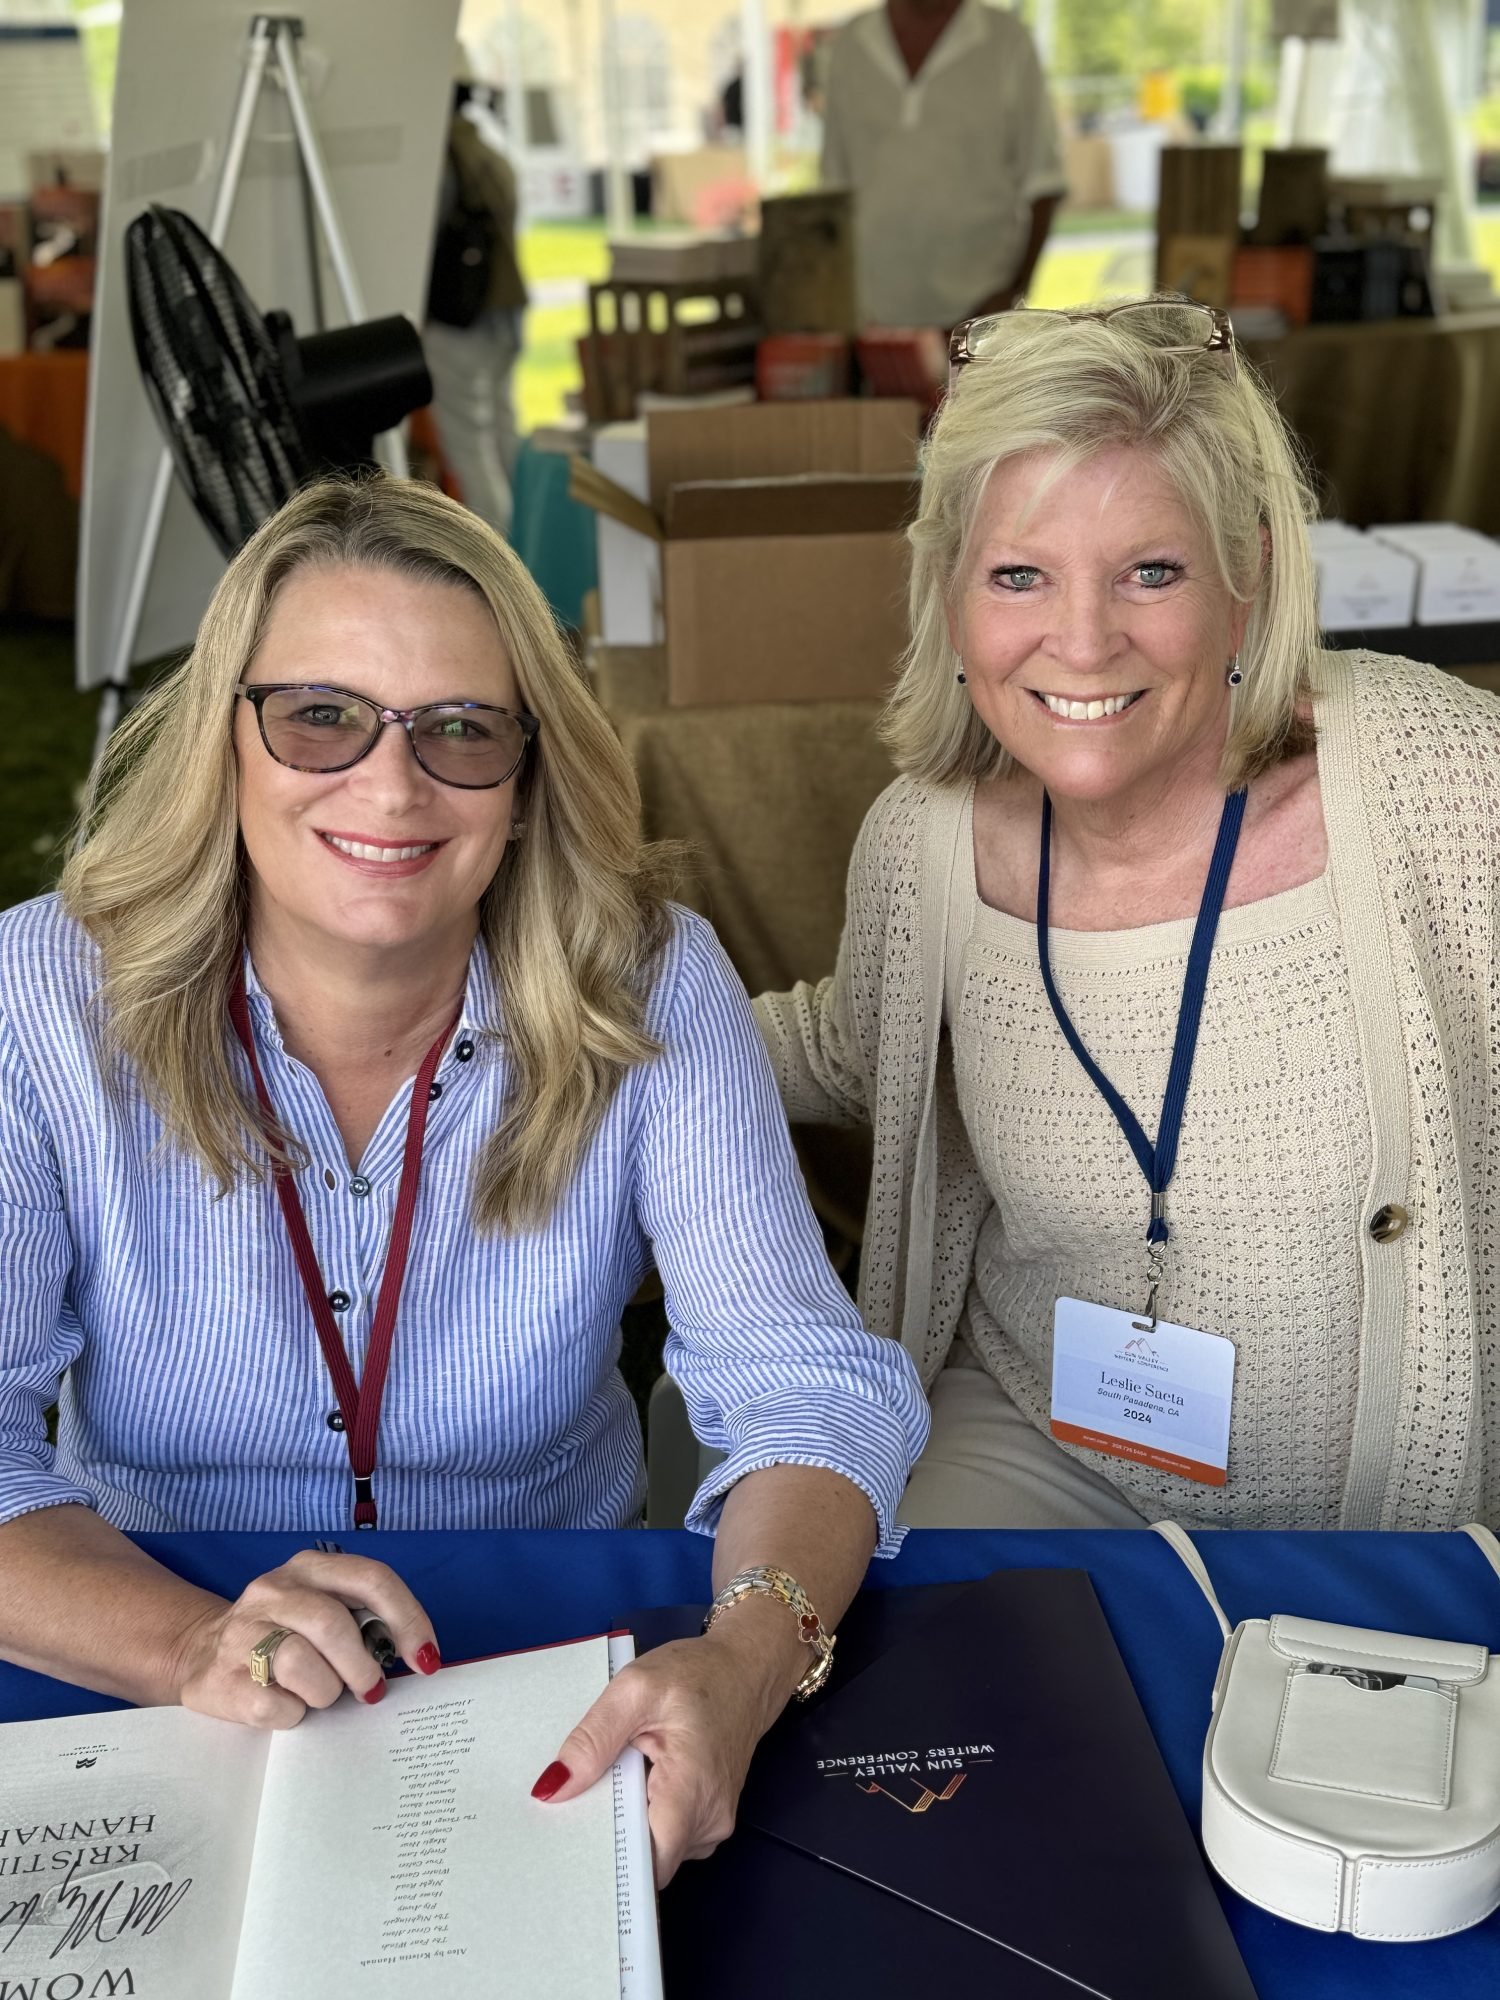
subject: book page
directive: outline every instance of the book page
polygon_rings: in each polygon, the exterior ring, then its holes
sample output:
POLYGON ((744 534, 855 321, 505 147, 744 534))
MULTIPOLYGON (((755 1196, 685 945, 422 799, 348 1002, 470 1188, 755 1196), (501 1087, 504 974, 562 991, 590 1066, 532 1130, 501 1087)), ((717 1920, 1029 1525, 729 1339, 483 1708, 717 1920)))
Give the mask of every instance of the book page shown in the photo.
MULTIPOLYGON (((611 1770, 616 1867, 616 1891, 620 1965, 619 2000, 661 2000, 662 1986, 653 1860, 647 1812, 645 1764, 641 1751, 628 1746, 611 1770)), ((625 1632, 608 1637, 610 1679, 636 1656, 633 1636, 625 1632)))
POLYGON ((269 1740, 267 1733, 169 1708, 150 1708, 7 1725, 0 1733, 0 1996, 132 1995, 137 2000, 228 2000, 269 1740))
POLYGON ((529 1790, 565 1737, 608 1683, 607 1641, 603 1637, 390 1681, 384 1701, 370 1709, 348 1698, 276 1740, 268 1762, 232 2000, 406 2000, 429 1991, 450 2000, 617 2000, 620 1985, 613 1796, 608 1779, 567 1804, 539 1804, 529 1790))

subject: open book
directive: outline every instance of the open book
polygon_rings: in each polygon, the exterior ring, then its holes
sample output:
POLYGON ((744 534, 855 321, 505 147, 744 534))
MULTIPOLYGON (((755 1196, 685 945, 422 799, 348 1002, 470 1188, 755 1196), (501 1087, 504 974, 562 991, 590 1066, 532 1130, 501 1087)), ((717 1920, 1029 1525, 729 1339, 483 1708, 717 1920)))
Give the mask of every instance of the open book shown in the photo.
POLYGON ((0 1727, 0 2000, 76 2000, 131 1995, 136 2000, 413 2000, 548 1996, 548 2000, 661 2000, 643 1759, 629 1750, 606 1781, 572 1803, 538 1805, 528 1788, 634 1646, 617 1634, 393 1680, 375 1708, 346 1699, 288 1732, 259 1732, 171 1708, 133 1710, 0 1727))

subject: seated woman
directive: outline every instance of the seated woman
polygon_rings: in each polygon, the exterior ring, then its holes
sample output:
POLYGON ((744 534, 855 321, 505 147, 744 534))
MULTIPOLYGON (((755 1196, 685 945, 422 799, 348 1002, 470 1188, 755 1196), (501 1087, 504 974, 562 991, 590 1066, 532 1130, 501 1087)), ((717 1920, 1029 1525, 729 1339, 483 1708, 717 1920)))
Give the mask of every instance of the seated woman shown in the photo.
POLYGON ((903 1338, 929 1388, 934 1425, 901 1515, 917 1524, 1131 1526, 1167 1513, 1204 1526, 1423 1529, 1500 1516, 1500 1142, 1497 873, 1500 868, 1500 703, 1440 671, 1393 658, 1319 651, 1303 476, 1274 404, 1236 355, 1223 316, 1179 302, 1136 302, 1100 313, 1012 312, 955 334, 956 382, 927 445, 911 585, 913 643, 886 722, 901 776, 871 808, 852 859, 843 945, 833 977, 756 1003, 790 1116, 873 1125, 876 1161, 860 1279, 865 1323, 903 1338))
POLYGON ((693 1502, 689 1525, 716 1534, 716 1585, 754 1573, 706 1637, 653 1652, 620 1677, 561 1750, 541 1790, 571 1797, 630 1739, 650 1742, 652 1819, 661 1876, 724 1836, 754 1741, 820 1659, 802 1637, 785 1571, 831 1630, 875 1549, 893 1551, 892 1517, 927 1421, 919 1384, 898 1344, 867 1335, 824 1257, 745 995, 704 923, 666 902, 623 754, 519 562, 483 523, 426 486, 376 480, 315 485, 268 522, 227 569, 188 660, 113 741, 61 890, 0 917, 0 1211, 6 1284, 0 1339, 0 1657, 116 1695, 279 1728, 351 1689, 371 1702, 385 1687, 347 1606, 377 1610, 416 1669, 439 1664, 432 1624, 390 1569, 355 1553, 304 1553, 227 1603, 172 1576, 126 1539, 135 1530, 613 1527, 637 1523, 644 1498, 639 1420, 619 1370, 621 1312, 654 1254, 672 1319, 666 1354, 700 1438, 728 1454, 693 1502), (62 1381, 55 1453, 42 1420, 62 1381))

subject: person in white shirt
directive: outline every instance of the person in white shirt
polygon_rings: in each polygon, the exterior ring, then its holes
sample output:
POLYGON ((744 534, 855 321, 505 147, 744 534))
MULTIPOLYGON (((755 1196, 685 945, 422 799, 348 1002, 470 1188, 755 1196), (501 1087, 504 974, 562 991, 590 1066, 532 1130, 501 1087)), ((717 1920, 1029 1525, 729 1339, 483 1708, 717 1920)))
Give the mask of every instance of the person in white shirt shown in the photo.
POLYGON ((951 327, 968 317, 1004 310, 1025 293, 1066 186, 1056 122, 1034 44, 1019 17, 974 0, 886 0, 886 4, 853 18, 834 41, 829 63, 821 176, 824 185, 853 189, 861 319, 865 324, 951 327))

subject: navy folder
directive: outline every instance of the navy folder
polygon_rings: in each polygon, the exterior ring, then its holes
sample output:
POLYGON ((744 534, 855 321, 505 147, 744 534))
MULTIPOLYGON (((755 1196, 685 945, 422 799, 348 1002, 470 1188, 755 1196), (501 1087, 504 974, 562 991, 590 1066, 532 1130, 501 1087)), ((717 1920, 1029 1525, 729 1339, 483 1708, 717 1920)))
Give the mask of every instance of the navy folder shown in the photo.
MULTIPOLYGON (((841 1625, 834 1681, 805 1708, 794 1703, 756 1751, 733 1837, 707 1862, 685 1864, 660 1900, 665 1984, 669 2000, 709 1993, 722 2000, 838 1985, 867 1997, 923 1995, 926 1986, 1020 2000, 1066 2000, 1083 1992, 1109 2000, 1254 2000, 1254 1991, 1184 1814, 1085 1572, 1001 1571, 975 1584, 862 1593, 841 1625)), ((700 1629, 702 1608, 681 1607, 629 1617, 640 1651, 700 1629)))

